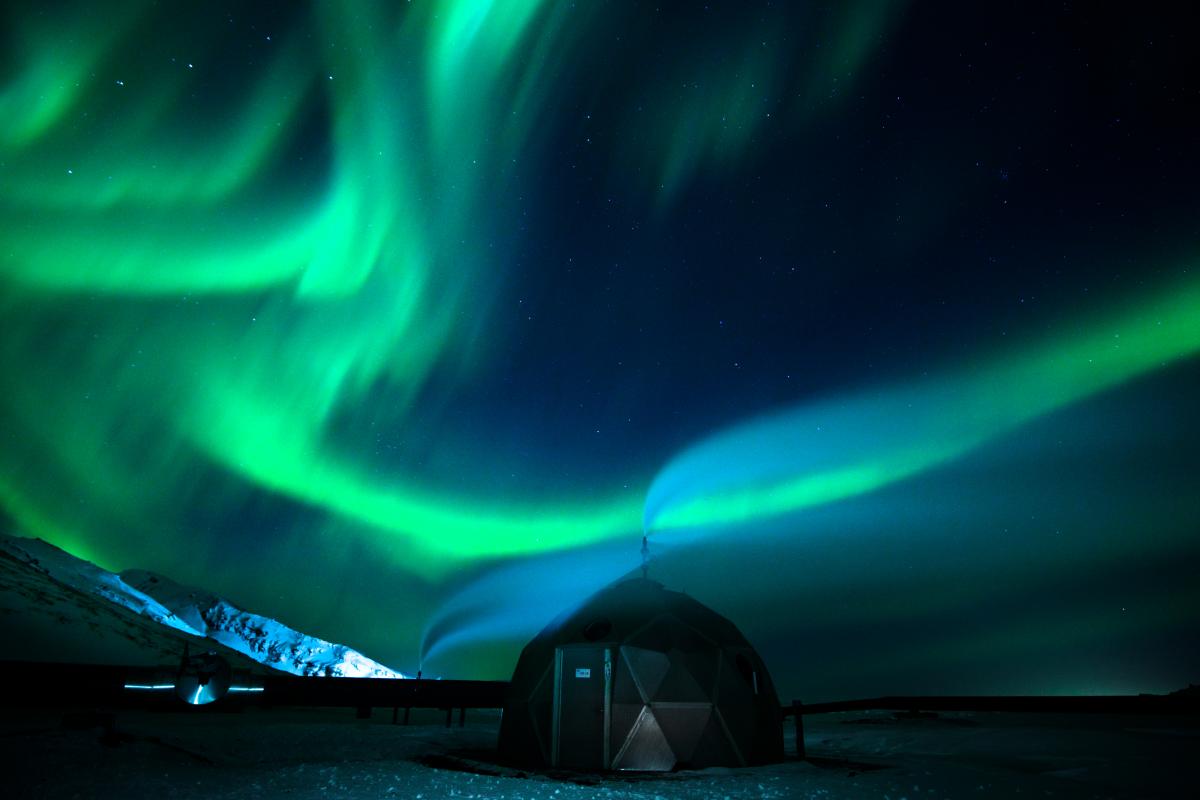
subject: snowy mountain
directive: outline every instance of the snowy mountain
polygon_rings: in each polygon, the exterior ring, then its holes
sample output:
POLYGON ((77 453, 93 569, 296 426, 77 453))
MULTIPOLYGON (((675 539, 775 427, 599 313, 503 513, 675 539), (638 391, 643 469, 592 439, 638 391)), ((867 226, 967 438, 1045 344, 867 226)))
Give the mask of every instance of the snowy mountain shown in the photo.
POLYGON ((350 648, 301 633, 273 619, 244 610, 211 593, 178 584, 166 577, 142 570, 125 570, 119 576, 120 580, 138 594, 148 597, 165 609, 176 619, 183 621, 197 632, 244 654, 264 665, 295 674, 309 676, 399 678, 404 676, 350 648))
MULTIPOLYGON (((85 636, 115 639, 128 650, 128 640, 150 644, 153 651, 177 650, 178 632, 208 639, 266 666, 292 674, 310 676, 397 678, 406 677, 350 648, 299 632, 278 621, 240 608, 209 592, 179 584, 166 577, 142 570, 128 570, 116 575, 38 539, 0 536, 0 551, 4 574, 1 612, 6 622, 17 619, 24 627, 48 616, 63 632, 78 636, 79 629, 86 628, 85 636), (127 611, 169 629, 167 639, 129 624, 127 611)), ((23 632, 26 639, 52 639, 54 635, 39 628, 35 637, 23 632)), ((17 653, 11 657, 41 657, 36 654, 17 653)))

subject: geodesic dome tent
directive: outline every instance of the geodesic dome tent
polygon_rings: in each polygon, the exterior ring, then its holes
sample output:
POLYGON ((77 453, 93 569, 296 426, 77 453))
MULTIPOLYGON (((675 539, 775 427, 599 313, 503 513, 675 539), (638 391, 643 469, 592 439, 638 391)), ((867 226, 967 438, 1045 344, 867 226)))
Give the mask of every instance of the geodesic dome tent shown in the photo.
POLYGON ((645 578, 624 580, 603 589, 578 608, 557 618, 525 647, 514 672, 502 718, 499 746, 502 759, 521 766, 595 770, 665 770, 769 763, 783 758, 780 703, 764 663, 737 628, 727 619, 693 599, 645 578))

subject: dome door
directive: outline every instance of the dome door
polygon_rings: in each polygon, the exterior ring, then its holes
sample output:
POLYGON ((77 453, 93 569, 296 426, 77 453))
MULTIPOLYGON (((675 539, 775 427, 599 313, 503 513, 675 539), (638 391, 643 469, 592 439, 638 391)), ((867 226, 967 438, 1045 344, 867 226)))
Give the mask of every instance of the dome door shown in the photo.
POLYGON ((552 746, 552 766, 573 769, 608 769, 610 761, 609 746, 612 670, 612 650, 604 646, 583 644, 561 646, 556 649, 552 746))

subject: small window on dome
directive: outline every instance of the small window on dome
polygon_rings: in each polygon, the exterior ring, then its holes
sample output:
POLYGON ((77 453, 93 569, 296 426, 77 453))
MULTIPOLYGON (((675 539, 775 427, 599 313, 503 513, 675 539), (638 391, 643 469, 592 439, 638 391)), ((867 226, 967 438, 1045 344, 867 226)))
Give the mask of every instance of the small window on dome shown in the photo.
POLYGON ((600 619, 592 622, 585 626, 583 630, 583 636, 589 641, 597 641, 604 638, 611 632, 612 626, 611 622, 606 619, 600 619))

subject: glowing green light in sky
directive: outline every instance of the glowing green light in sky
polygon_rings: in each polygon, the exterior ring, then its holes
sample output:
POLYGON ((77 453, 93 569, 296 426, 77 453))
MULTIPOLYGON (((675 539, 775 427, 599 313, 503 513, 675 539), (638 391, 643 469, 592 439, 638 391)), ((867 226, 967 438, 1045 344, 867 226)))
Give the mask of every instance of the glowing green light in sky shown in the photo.
POLYGON ((196 454, 246 481, 400 538, 413 570, 448 557, 486 557, 574 545, 637 530, 640 504, 637 492, 546 505, 527 498, 469 501, 413 485, 402 475, 373 475, 330 435, 330 426, 370 392, 386 392, 395 418, 421 389, 432 367, 467 366, 480 355, 461 322, 477 305, 503 255, 488 247, 489 229, 500 217, 492 201, 524 145, 529 113, 514 122, 512 109, 536 107, 551 78, 520 56, 532 47, 546 55, 570 43, 562 34, 565 12, 538 0, 439 2, 396 15, 370 3, 318 4, 312 16, 272 35, 251 81, 232 80, 213 19, 167 20, 172 11, 127 4, 115 21, 78 15, 61 27, 37 25, 37 14, 18 15, 29 46, 16 54, 17 69, 0 94, 0 110, 20 124, 5 127, 0 147, 6 166, 0 221, 4 299, 11 307, 4 363, 32 375, 12 392, 7 411, 60 479, 79 487, 80 509, 52 509, 53 492, 23 470, 15 451, 6 454, 5 507, 29 530, 79 550, 87 537, 65 532, 111 525, 82 506, 130 519, 162 497, 189 491, 189 460, 196 454), (49 360, 43 341, 56 305, 73 311, 58 327, 49 360), (326 122, 327 152, 301 138, 315 122, 326 122), (165 31, 140 52, 129 41, 146 28, 165 31))
MULTIPOLYGON (((141 566, 214 591, 407 668, 423 642, 437 658, 491 637, 524 635, 530 620, 637 565, 641 530, 652 531, 651 552, 693 558, 675 565, 707 590, 792 597, 793 571, 751 588, 719 585, 732 553, 746 572, 761 567, 738 537, 756 523, 858 497, 860 503, 795 520, 861 515, 859 531, 891 526, 888 488, 1023 435, 1023 425, 1195 355, 1200 348, 1200 285, 1192 265, 1168 275, 1151 251, 1193 247, 1132 216, 1125 258, 1145 257, 1144 293, 1079 309, 1047 308, 1047 327, 1004 348, 917 374, 939 351, 891 360, 912 378, 877 386, 841 386, 832 398, 781 396, 780 365, 840 355, 841 342, 777 340, 776 312, 759 313, 757 293, 781 288, 772 309, 845 301, 875 274, 870 247, 828 259, 825 248, 856 234, 930 243, 939 220, 995 212, 969 203, 982 186, 931 143, 962 135, 972 157, 1011 151, 1005 132, 977 136, 979 116, 955 113, 991 91, 985 78, 934 84, 938 54, 911 53, 927 14, 910 25, 901 0, 856 0, 677 16, 650 6, 533 0, 316 1, 275 9, 147 2, 49 4, 19 0, 0 5, 0 510, 11 532, 39 536, 112 571, 141 566), (772 355, 722 394, 721 354, 692 346, 708 312, 749 321, 730 341, 772 355), (759 417, 759 379, 772 399, 794 407, 759 417), (901 103, 897 93, 916 75, 932 87, 901 103), (902 175, 911 166, 947 193, 902 175), (909 204, 934 220, 910 225, 909 204), (944 110, 942 88, 961 93, 944 110)), ((900 269, 932 253, 930 269, 955 267, 961 247, 896 252, 900 269)), ((782 563, 813 544, 815 526, 766 552, 782 563)), ((1071 81, 1044 81, 1048 108, 1070 108, 1071 81)), ((933 512, 912 492, 905 547, 933 512)), ((1112 561, 1150 549, 1121 539, 1101 554, 1112 561)), ((1052 165, 1062 143, 1046 136, 1046 152, 1012 157, 1052 165)), ((826 556, 843 547, 842 530, 826 518, 826 556)), ((956 607, 966 589, 950 588, 928 602, 956 607)), ((1189 533, 1182 523, 1163 535, 1165 549, 1189 533)), ((1110 247, 1102 238, 1070 244, 1085 252, 1110 247)), ((999 313, 993 283, 979 313, 999 313)), ((791 607, 773 613, 782 629, 795 624, 791 607)), ((1080 563, 1064 544, 1054 568, 1080 563)), ((880 619, 874 601, 861 606, 862 619, 880 619)), ((831 588, 809 585, 816 605, 831 588)))
MULTIPOLYGON (((571 547, 636 533, 643 517, 639 475, 619 475, 593 492, 545 503, 536 490, 486 497, 424 484, 412 462, 391 472, 355 454, 370 440, 343 435, 342 423, 380 412, 398 429, 435 372, 444 382, 468 381, 501 337, 480 334, 490 296, 506 279, 506 246, 496 244, 522 158, 557 87, 555 70, 598 17, 544 0, 445 0, 393 13, 371 2, 319 3, 256 46, 252 70, 230 70, 222 19, 130 2, 102 20, 81 12, 53 22, 12 10, 18 43, 0 91, 0 144, 4 189, 0 202, 0 306, 6 317, 0 364, 16 376, 0 406, 13 437, 0 460, 0 501, 20 525, 104 563, 104 532, 156 525, 185 536, 188 521, 152 512, 188 502, 237 505, 246 491, 263 489, 350 523, 402 553, 405 567, 428 575, 449 560, 495 557, 571 547)), ((668 469, 652 491, 645 519, 657 530, 758 518, 859 494, 951 459, 1015 426, 1196 349, 1196 291, 1186 289, 984 366, 856 402, 865 415, 909 425, 873 449, 835 436, 828 463, 800 466, 739 444, 720 472, 691 468, 694 451, 668 469), (748 462, 765 464, 771 474, 745 473, 748 462), (914 414, 896 413, 899 401, 913 402, 914 414)), ((648 127, 636 102, 616 125, 650 163, 658 200, 673 199, 697 175, 750 153, 791 67, 770 39, 732 37, 734 46, 710 64, 683 63, 648 86, 655 113, 648 127), (681 92, 681 73, 703 73, 681 92)), ((867 2, 860 13, 832 16, 832 47, 817 54, 812 81, 848 78, 869 58, 900 4, 867 2)), ((805 411, 761 424, 789 429, 805 411)))
POLYGON ((947 462, 1031 420, 1200 350, 1200 283, 1188 281, 1121 311, 1081 322, 1039 342, 1002 355, 983 358, 940 377, 787 411, 750 422, 719 434, 685 452, 661 474, 647 502, 647 527, 657 530, 745 522, 845 499, 873 490, 947 462))

